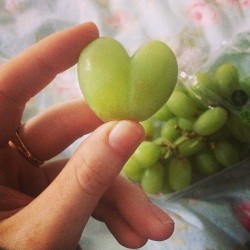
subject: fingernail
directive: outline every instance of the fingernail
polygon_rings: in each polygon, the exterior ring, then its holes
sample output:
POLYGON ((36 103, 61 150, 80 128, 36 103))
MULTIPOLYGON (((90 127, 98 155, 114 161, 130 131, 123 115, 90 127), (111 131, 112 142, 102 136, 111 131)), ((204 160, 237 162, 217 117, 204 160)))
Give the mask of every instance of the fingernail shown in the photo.
POLYGON ((152 203, 150 204, 152 205, 151 208, 153 213, 158 220, 161 220, 159 221, 163 224, 172 224, 174 225, 175 223, 168 214, 163 211, 163 210, 156 206, 152 203))
POLYGON ((122 120, 117 123, 112 130, 109 136, 109 143, 112 148, 119 153, 119 154, 128 156, 133 153, 143 139, 144 137, 144 130, 140 124, 136 122, 124 120, 122 120))

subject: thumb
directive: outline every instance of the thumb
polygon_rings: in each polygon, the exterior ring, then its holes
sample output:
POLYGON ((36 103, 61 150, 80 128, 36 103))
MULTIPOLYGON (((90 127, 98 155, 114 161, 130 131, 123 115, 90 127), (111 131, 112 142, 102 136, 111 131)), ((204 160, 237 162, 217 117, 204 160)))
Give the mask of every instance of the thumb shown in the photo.
POLYGON ((118 122, 108 122, 101 126, 88 137, 79 147, 69 162, 49 187, 38 197, 25 208, 11 218, 19 217, 23 229, 21 233, 27 238, 27 234, 32 234, 34 237, 31 242, 41 243, 49 249, 73 249, 78 243, 84 228, 96 205, 103 194, 112 183, 121 170, 123 166, 142 140, 144 136, 144 131, 140 124, 132 121, 120 121, 118 122))

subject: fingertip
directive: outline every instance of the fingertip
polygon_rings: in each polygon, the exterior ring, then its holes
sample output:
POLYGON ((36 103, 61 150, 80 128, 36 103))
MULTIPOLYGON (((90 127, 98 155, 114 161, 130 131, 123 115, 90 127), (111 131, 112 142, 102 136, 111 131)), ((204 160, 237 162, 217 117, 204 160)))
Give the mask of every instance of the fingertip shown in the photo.
POLYGON ((121 241, 119 241, 120 244, 125 247, 131 249, 138 249, 144 246, 145 246, 148 241, 147 239, 137 236, 134 236, 129 239, 125 239, 127 240, 125 242, 121 241))
POLYGON ((130 156, 138 146, 144 138, 145 134, 143 127, 137 122, 125 120, 120 120, 122 121, 117 122, 110 133, 109 136, 108 140, 111 147, 117 152, 122 155, 130 156))
POLYGON ((82 24, 86 27, 87 27, 92 30, 93 34, 95 34, 96 37, 100 36, 99 35, 99 30, 96 23, 92 21, 90 21, 82 24))
POLYGON ((117 180, 107 192, 108 196, 105 195, 105 197, 110 203, 114 203, 120 213, 134 231, 138 233, 142 238, 151 240, 156 241, 163 241, 169 238, 173 234, 175 225, 174 222, 168 214, 163 210, 155 205, 143 191, 139 186, 130 182, 126 179, 121 176, 117 180))
POLYGON ((169 215, 164 211, 160 208, 151 203, 150 205, 150 209, 154 217, 154 219, 153 217, 154 223, 151 223, 152 227, 150 239, 152 240, 161 241, 165 240, 169 238, 170 238, 174 231, 175 225, 175 223, 169 215))
POLYGON ((163 241, 169 239, 172 235, 174 232, 175 223, 167 222, 169 223, 162 223, 162 224, 159 228, 158 226, 158 230, 156 230, 156 232, 151 238, 151 240, 159 241, 163 241))

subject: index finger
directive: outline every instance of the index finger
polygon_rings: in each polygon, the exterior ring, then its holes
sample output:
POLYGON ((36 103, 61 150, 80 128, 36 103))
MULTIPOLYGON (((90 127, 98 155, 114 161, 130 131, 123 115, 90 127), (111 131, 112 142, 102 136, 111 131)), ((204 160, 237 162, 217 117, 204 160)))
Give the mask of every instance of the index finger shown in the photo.
POLYGON ((0 145, 4 144, 12 137, 19 125, 25 103, 42 89, 59 73, 71 67, 77 62, 80 52, 86 45, 99 36, 98 28, 92 23, 85 23, 49 36, 18 55, 4 64, 0 66, 0 133, 0 145))
POLYGON ((92 23, 86 23, 74 27, 51 35, 37 43, 25 51, 21 53, 0 67, 0 91, 6 96, 11 98, 17 102, 22 104, 27 101, 44 87, 59 73, 73 66, 77 61, 81 50, 91 41, 98 37, 98 31, 96 26, 92 23))

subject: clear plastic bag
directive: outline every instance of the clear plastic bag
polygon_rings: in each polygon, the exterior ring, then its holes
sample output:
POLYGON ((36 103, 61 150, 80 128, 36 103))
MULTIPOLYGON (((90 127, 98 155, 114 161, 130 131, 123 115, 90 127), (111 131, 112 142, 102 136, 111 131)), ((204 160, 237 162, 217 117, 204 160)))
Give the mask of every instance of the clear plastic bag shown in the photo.
MULTIPOLYGON (((218 173, 229 167, 238 166, 240 162, 248 158, 250 154, 250 65, 250 33, 241 33, 230 42, 224 43, 221 49, 216 54, 212 54, 202 66, 191 69, 189 64, 187 73, 183 64, 180 70, 177 85, 172 95, 165 105, 156 114, 143 124, 147 134, 146 140, 159 146, 161 150, 161 154, 157 159, 163 169, 164 175, 161 179, 155 176, 157 171, 152 171, 152 178, 158 178, 158 188, 161 181, 163 189, 152 188, 152 190, 146 186, 155 184, 148 181, 150 173, 146 165, 144 172, 136 172, 135 181, 139 181, 143 188, 150 194, 168 195, 179 191, 218 173), (154 128, 149 129, 147 122, 154 128)), ((143 146, 131 157, 139 162, 138 155, 143 154, 143 146)), ((129 161, 128 166, 125 165, 124 172, 132 181, 134 172, 129 177, 130 171, 129 161)), ((155 149, 147 149, 149 154, 156 154, 155 149)))
MULTIPOLYGON (((249 148, 250 144, 249 137, 250 129, 248 116, 246 121, 240 121, 246 118, 238 115, 242 109, 248 110, 247 116, 250 110, 249 101, 249 91, 248 93, 248 101, 241 107, 235 107, 230 101, 223 99, 222 105, 227 109, 231 116, 237 115, 236 124, 238 126, 237 133, 232 133, 231 136, 243 142, 242 152, 244 151, 242 159, 238 162, 208 177, 203 178, 189 186, 178 191, 163 195, 152 195, 150 196, 153 201, 172 215, 176 223, 176 230, 170 241, 163 246, 173 250, 176 245, 180 249, 249 249, 250 241, 250 159, 249 148), (199 241, 199 246, 195 244, 199 241)), ((217 53, 211 55, 205 64, 198 69, 194 69, 193 74, 186 74, 184 68, 180 71, 181 82, 185 88, 192 88, 192 93, 199 97, 201 92, 194 87, 198 83, 195 74, 198 72, 207 72, 212 75, 218 67, 225 63, 233 63, 239 70, 241 80, 248 80, 248 92, 250 84, 249 78, 250 74, 250 33, 241 33, 233 41, 224 43, 221 50, 217 53)), ((212 100, 207 96, 200 99, 206 106, 212 105, 217 99, 212 100)), ((216 93, 212 92, 211 97, 216 93)))

